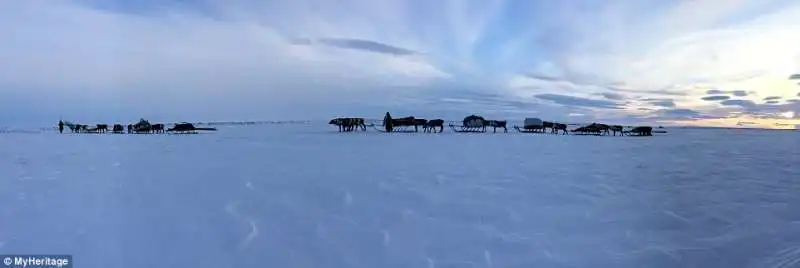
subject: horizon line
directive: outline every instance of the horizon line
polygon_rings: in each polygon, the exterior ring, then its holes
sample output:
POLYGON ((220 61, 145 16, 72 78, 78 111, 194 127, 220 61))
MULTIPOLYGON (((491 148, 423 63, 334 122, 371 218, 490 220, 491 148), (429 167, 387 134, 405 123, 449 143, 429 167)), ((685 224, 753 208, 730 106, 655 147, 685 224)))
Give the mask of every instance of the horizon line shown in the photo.
MULTIPOLYGON (((264 120, 242 121, 199 121, 191 122, 192 124, 203 125, 217 125, 222 126, 229 125, 268 125, 273 124, 277 125, 284 124, 307 124, 318 123, 328 121, 328 119, 308 119, 304 120, 264 120)), ((685 125, 669 124, 665 125, 653 125, 653 127, 658 127, 678 129, 743 129, 766 130, 790 130, 799 131, 800 128, 791 129, 771 128, 747 126, 707 126, 685 125)), ((36 132, 33 130, 46 131, 56 129, 58 128, 56 126, 46 127, 24 127, 0 126, 0 133, 12 133, 17 132, 21 133, 30 132, 36 132)), ((382 121, 382 119, 363 118, 372 124, 375 122, 382 121)), ((569 125, 578 125, 591 124, 585 122, 583 123, 565 123, 569 125)), ((449 123, 460 122, 462 120, 444 120, 449 123)), ((635 125, 623 125, 626 127, 630 127, 635 125)), ((168 126, 176 123, 167 123, 168 126)), ((180 121, 184 123, 189 121, 180 121)))

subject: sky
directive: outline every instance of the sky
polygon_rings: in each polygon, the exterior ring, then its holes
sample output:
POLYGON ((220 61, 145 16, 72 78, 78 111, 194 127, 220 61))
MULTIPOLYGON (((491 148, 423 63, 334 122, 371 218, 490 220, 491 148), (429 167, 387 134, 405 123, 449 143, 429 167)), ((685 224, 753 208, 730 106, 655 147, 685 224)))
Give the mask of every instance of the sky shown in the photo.
POLYGON ((142 117, 159 121, 320 120, 340 116, 379 118, 388 111, 394 115, 457 120, 473 113, 494 119, 520 120, 528 116, 569 123, 602 122, 617 124, 664 124, 793 128, 800 120, 800 2, 779 0, 704 0, 684 1, 638 0, 532 1, 528 0, 434 1, 410 0, 295 0, 289 1, 221 0, 167 1, 145 0, 0 1, 0 126, 35 122, 48 124, 59 119, 90 123, 134 122, 142 117))

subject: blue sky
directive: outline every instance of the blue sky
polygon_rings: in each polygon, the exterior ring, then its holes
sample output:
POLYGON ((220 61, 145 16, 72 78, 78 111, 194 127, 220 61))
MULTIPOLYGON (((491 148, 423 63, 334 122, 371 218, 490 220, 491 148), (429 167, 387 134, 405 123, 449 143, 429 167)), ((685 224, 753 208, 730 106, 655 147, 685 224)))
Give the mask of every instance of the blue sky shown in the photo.
POLYGON ((322 119, 337 116, 380 117, 387 110, 399 115, 456 119, 472 113, 507 119, 534 117, 571 122, 665 123, 728 125, 741 121, 762 122, 765 126, 780 122, 796 123, 800 112, 800 79, 791 79, 800 69, 800 5, 795 1, 696 0, 692 1, 598 1, 532 1, 312 0, 278 1, 233 0, 135 1, 66 0, 62 1, 7 1, 0 3, 0 41, 0 125, 53 121, 62 118, 87 122, 129 122, 144 116, 156 121, 322 119))

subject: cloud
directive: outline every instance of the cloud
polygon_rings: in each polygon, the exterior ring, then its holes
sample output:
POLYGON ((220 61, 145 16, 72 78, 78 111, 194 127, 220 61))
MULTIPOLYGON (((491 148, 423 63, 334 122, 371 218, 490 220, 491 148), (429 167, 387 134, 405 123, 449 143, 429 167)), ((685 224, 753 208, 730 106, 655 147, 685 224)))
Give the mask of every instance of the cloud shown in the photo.
POLYGON ((481 1, 415 1, 393 0, 291 1, 205 0, 165 4, 146 0, 123 5, 111 1, 0 1, 0 60, 0 114, 15 114, 0 120, 49 121, 58 116, 96 121, 137 119, 143 115, 158 120, 211 120, 325 118, 335 114, 381 114, 387 110, 427 115, 453 115, 478 111, 500 117, 533 114, 556 118, 571 118, 580 113, 584 119, 624 120, 635 118, 684 119, 690 111, 713 116, 776 109, 791 109, 786 104, 754 105, 763 96, 790 98, 796 91, 796 82, 786 76, 797 71, 800 37, 795 35, 800 18, 800 3, 764 1, 734 1, 721 5, 714 1, 686 1, 680 2, 611 0, 587 10, 586 4, 568 1, 553 3, 493 0, 481 1))
POLYGON ((749 95, 748 92, 747 92, 743 90, 733 90, 735 91, 731 91, 731 94, 738 97, 744 97, 749 95))
POLYGON ((609 100, 622 100, 626 97, 621 94, 609 92, 608 92, 599 93, 599 95, 609 100))
POLYGON ((765 102, 767 104, 776 104, 780 103, 780 101, 774 100, 770 100, 765 102))
POLYGON ((629 88, 624 86, 616 85, 612 85, 608 87, 619 92, 633 93, 637 93, 650 95, 669 96, 685 96, 689 93, 682 91, 666 88, 655 90, 637 89, 629 88))
POLYGON ((707 115, 697 110, 682 108, 671 108, 669 109, 662 109, 656 110, 646 117, 648 120, 667 121, 667 122, 672 121, 679 120, 694 121, 706 119, 712 119, 717 118, 713 116, 707 115))
POLYGON ((562 81, 569 82, 560 78, 546 75, 538 74, 526 74, 523 76, 527 76, 527 77, 539 80, 550 81, 562 81))
POLYGON ((666 117, 671 118, 694 119, 700 117, 701 113, 697 111, 689 109, 663 109, 665 110, 660 110, 658 113, 666 117))
POLYGON ((672 100, 658 100, 660 101, 654 101, 649 103, 656 106, 671 108, 676 106, 675 102, 672 100))
POLYGON ((589 107, 597 108, 614 109, 620 109, 620 105, 616 102, 604 100, 599 100, 584 98, 572 96, 556 94, 538 94, 534 96, 539 99, 550 101, 558 104, 570 106, 589 107))
POLYGON ((725 106, 737 106, 745 108, 751 108, 756 107, 756 105, 753 101, 749 100, 731 99, 727 100, 725 100, 721 102, 720 103, 725 106))
MULTIPOLYGON (((373 52, 399 56, 405 56, 417 54, 417 52, 409 49, 401 48, 369 40, 331 38, 322 38, 317 40, 319 43, 333 47, 348 49, 352 49, 373 52)), ((302 39, 295 44, 304 44, 309 45, 313 44, 313 41, 306 39, 302 39)))
POLYGON ((748 93, 746 91, 742 90, 733 90, 735 91, 731 91, 731 95, 732 94, 735 96, 741 97, 748 96, 748 93))
POLYGON ((707 96, 702 98, 702 100, 709 101, 719 101, 728 100, 732 97, 728 96, 716 95, 718 96, 707 96))
MULTIPOLYGON (((0 54, 5 63, 0 67, 0 84, 8 93, 35 103, 48 103, 36 106, 60 107, 48 117, 61 115, 79 120, 116 120, 146 116, 180 119, 197 117, 205 119, 274 118, 282 119, 298 116, 325 116, 342 108, 340 103, 376 98, 397 87, 413 87, 424 89, 429 82, 451 77, 429 57, 415 53, 413 48, 370 40, 368 34, 361 38, 334 38, 323 36, 308 38, 321 46, 299 45, 295 34, 304 35, 302 30, 287 36, 281 27, 249 18, 250 9, 218 8, 219 12, 235 11, 245 15, 212 17, 193 10, 166 10, 153 13, 137 14, 115 11, 65 1, 49 2, 0 3, 0 26, 4 47, 0 54), (119 115, 100 115, 82 106, 88 106, 106 110, 116 110, 119 115), (160 110, 140 107, 143 101, 160 110), (36 31, 21 31, 14 24, 36 31), (298 113, 302 106, 307 112, 298 113)), ((48 115, 13 105, 11 98, 4 98, 1 103, 31 117, 45 119, 48 115)), ((345 24, 325 32, 333 35, 358 36, 358 32, 345 24)), ((299 16, 293 22, 302 23, 299 16)))
POLYGON ((782 99, 782 97, 778 96, 768 96, 770 97, 765 97, 763 100, 765 101, 778 100, 782 99))
POLYGON ((729 94, 734 96, 743 97, 748 96, 748 92, 743 90, 733 90, 727 91, 712 89, 713 90, 708 90, 707 89, 706 94, 712 95, 723 94, 729 94))
POLYGON ((800 74, 793 74, 791 75, 790 75, 788 79, 792 80, 796 80, 800 79, 800 74))

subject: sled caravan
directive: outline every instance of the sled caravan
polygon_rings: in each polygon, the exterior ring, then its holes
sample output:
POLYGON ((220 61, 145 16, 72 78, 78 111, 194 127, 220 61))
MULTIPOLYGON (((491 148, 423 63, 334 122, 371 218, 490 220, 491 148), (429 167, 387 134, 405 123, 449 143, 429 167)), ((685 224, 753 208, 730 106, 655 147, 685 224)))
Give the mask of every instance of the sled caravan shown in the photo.
MULTIPOLYGON (((539 118, 524 118, 522 126, 514 125, 513 129, 520 133, 546 133, 567 135, 571 133, 575 135, 610 135, 617 136, 617 132, 621 136, 650 136, 654 133, 666 133, 666 131, 653 131, 653 127, 647 126, 626 127, 619 125, 612 125, 593 123, 570 129, 568 124, 546 121, 539 118)), ((329 124, 337 126, 340 132, 366 131, 367 126, 381 132, 407 132, 414 133, 419 131, 437 133, 443 132, 445 119, 434 119, 428 120, 411 116, 394 118, 387 112, 379 127, 375 123, 366 125, 367 120, 363 118, 341 117, 332 119, 329 124)), ((460 125, 448 124, 454 133, 485 133, 488 128, 492 128, 492 132, 496 133, 499 128, 508 133, 507 120, 500 120, 488 119, 474 114, 466 117, 462 120, 460 125)))
POLYGON ((197 127, 190 123, 184 122, 170 124, 173 126, 168 128, 163 124, 151 124, 148 120, 140 119, 137 123, 124 126, 121 124, 114 124, 109 132, 109 125, 105 124, 97 124, 93 126, 87 125, 77 124, 67 121, 59 121, 58 127, 58 131, 63 133, 65 126, 73 133, 106 133, 108 132, 115 134, 158 134, 162 133, 179 134, 196 134, 200 131, 216 131, 216 128, 206 127, 197 127))

